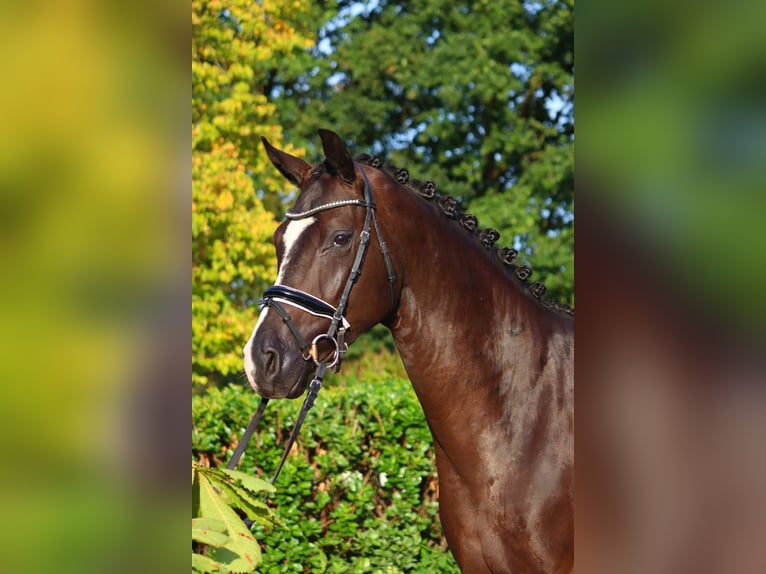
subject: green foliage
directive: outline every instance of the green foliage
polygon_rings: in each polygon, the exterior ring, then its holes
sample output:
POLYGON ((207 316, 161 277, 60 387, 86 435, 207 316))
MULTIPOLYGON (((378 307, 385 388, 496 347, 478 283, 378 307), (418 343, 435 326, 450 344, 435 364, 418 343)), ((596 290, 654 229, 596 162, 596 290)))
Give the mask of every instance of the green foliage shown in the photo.
POLYGON ((282 204, 279 198, 288 185, 271 167, 261 150, 258 135, 266 136, 277 144, 282 141, 277 110, 264 94, 270 81, 269 69, 274 62, 310 45, 310 40, 293 24, 305 15, 307 3, 301 1, 268 4, 239 0, 223 3, 217 0, 194 0, 192 5, 192 378, 195 383, 221 382, 241 371, 241 349, 252 328, 256 314, 253 310, 254 299, 276 277, 276 260, 271 239, 282 204))
MULTIPOLYGON (((379 379, 365 385, 340 386, 322 391, 280 476, 271 504, 282 525, 260 522, 254 528, 255 537, 264 545, 263 560, 258 571, 265 573, 290 572, 376 573, 381 572, 459 572, 444 543, 438 517, 437 487, 431 437, 420 405, 408 381, 399 378, 379 379)), ((249 389, 230 386, 193 397, 193 457, 206 464, 222 466, 230 456, 258 401, 249 389)), ((300 408, 300 401, 272 401, 241 462, 241 471, 270 478, 300 408)))
POLYGON ((287 2, 254 2, 247 0, 192 0, 192 146, 194 150, 209 151, 226 141, 236 147, 243 162, 250 170, 265 203, 274 213, 280 210, 278 191, 285 189, 285 183, 262 170, 268 163, 261 152, 259 136, 264 135, 276 143, 282 140, 276 108, 267 99, 274 62, 289 58, 300 50, 310 47, 313 42, 303 24, 309 3, 303 0, 287 2))
POLYGON ((354 151, 380 154, 396 165, 406 166, 414 176, 435 181, 442 191, 463 199, 484 225, 499 229, 503 243, 518 247, 521 261, 533 264, 536 278, 544 280, 552 298, 573 303, 574 73, 574 0, 531 3, 508 0, 460 2, 433 0, 398 2, 383 0, 366 9, 354 2, 341 2, 335 10, 321 2, 313 7, 320 40, 316 48, 278 66, 277 84, 281 85, 274 102, 283 114, 285 134, 297 145, 319 157, 315 133, 318 123, 306 118, 321 118, 321 125, 332 128, 352 142, 354 151))
MULTIPOLYGON (((201 384, 230 382, 241 370, 240 350, 255 323, 254 300, 275 277, 276 265, 270 236, 284 211, 290 186, 268 163, 257 136, 265 135, 277 145, 300 155, 305 148, 318 158, 316 128, 331 127, 353 142, 353 151, 380 153, 422 179, 434 179, 443 191, 461 198, 484 225, 499 229, 502 244, 513 244, 548 288, 548 297, 573 303, 573 102, 573 2, 565 0, 537 4, 506 0, 459 3, 434 0, 401 3, 384 0, 370 8, 345 0, 338 3, 278 2, 195 0, 192 5, 192 132, 193 381, 201 384)), ((391 341, 385 336, 359 341, 357 350, 391 341)))
POLYGON ((407 378, 406 371, 399 356, 390 332, 387 328, 381 325, 376 325, 351 345, 345 358, 340 372, 326 381, 326 386, 333 386, 337 384, 352 386, 359 381, 372 382, 376 383, 394 378, 407 378))
POLYGON ((268 508, 257 496, 263 492, 274 492, 274 486, 254 476, 238 471, 204 467, 192 462, 192 541, 202 545, 203 552, 192 552, 192 570, 202 572, 252 572, 261 561, 260 547, 251 532, 234 510, 238 509, 251 520, 263 520, 271 517, 268 508))

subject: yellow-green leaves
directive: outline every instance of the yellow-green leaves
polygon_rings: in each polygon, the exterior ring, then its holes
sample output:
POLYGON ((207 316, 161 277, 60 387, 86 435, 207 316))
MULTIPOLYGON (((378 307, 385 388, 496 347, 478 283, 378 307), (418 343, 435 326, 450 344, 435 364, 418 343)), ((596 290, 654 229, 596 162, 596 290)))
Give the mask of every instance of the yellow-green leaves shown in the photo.
POLYGON ((237 508, 251 519, 267 518, 271 515, 265 504, 257 498, 263 492, 274 492, 274 487, 267 482, 239 471, 207 468, 192 463, 192 540, 204 545, 206 550, 192 554, 192 569, 201 572, 252 572, 261 561, 260 547, 246 525, 232 508, 237 508))
POLYGON ((282 207, 280 197, 286 192, 285 181, 275 176, 260 148, 259 136, 265 136, 280 146, 282 141, 278 110, 268 99, 270 77, 281 59, 310 45, 311 41, 298 23, 305 19, 309 4, 302 0, 286 3, 264 3, 236 0, 224 3, 214 0, 194 0, 192 6, 192 371, 193 382, 200 384, 221 381, 242 370, 241 350, 256 320, 257 310, 254 304, 262 290, 275 279, 276 263, 271 238, 282 207))

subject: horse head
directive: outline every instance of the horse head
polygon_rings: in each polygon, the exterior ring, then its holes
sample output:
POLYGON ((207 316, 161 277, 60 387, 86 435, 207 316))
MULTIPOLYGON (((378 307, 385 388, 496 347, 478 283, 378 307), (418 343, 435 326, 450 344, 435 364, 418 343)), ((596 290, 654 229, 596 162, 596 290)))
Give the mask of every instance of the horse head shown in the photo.
POLYGON ((295 203, 273 235, 278 261, 278 276, 275 285, 266 290, 261 301, 261 314, 251 337, 244 348, 245 372, 252 387, 261 395, 268 398, 296 398, 304 392, 313 368, 320 363, 337 369, 348 344, 377 323, 385 320, 393 311, 396 298, 393 265, 385 243, 380 236, 375 203, 369 178, 361 166, 355 163, 338 135, 328 130, 319 130, 325 157, 324 161, 314 166, 284 151, 278 150, 262 137, 267 155, 274 166, 301 191, 295 203), (377 243, 380 249, 372 249, 367 257, 370 243, 377 243))

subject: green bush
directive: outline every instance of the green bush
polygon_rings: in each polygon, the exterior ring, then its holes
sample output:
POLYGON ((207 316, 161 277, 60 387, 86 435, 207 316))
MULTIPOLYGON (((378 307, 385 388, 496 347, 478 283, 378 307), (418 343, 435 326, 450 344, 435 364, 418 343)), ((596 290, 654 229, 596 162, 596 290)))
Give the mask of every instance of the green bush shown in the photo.
MULTIPOLYGON (((252 529, 264 552, 259 572, 267 573, 287 572, 340 573, 459 572, 445 544, 438 518, 437 487, 431 437, 420 406, 408 381, 396 377, 322 390, 277 481, 277 490, 269 503, 278 518, 274 524, 258 524, 252 529)), ((259 401, 246 385, 241 387, 230 386, 193 397, 193 457, 197 462, 223 467, 259 401)), ((238 469, 267 479, 272 475, 301 405, 299 401, 272 401, 238 469)))

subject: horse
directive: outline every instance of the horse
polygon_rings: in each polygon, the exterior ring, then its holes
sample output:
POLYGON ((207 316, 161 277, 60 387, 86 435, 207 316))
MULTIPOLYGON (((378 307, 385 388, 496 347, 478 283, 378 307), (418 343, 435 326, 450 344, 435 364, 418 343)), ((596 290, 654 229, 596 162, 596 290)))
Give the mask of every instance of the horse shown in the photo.
POLYGON ((330 130, 319 129, 325 159, 315 166, 262 140, 268 159, 301 192, 273 235, 279 269, 276 284, 264 293, 261 315, 244 349, 245 371, 251 386, 264 398, 296 398, 303 394, 315 363, 337 367, 348 344, 380 322, 389 329, 432 434, 439 485, 439 515, 448 546, 462 573, 571 573, 574 559, 573 492, 573 310, 542 298, 543 285, 529 282, 530 267, 514 265, 515 250, 495 248, 498 232, 480 228, 475 217, 463 212, 457 199, 437 193, 433 183, 411 179, 406 169, 392 168, 365 154, 354 160, 340 137, 330 130))

